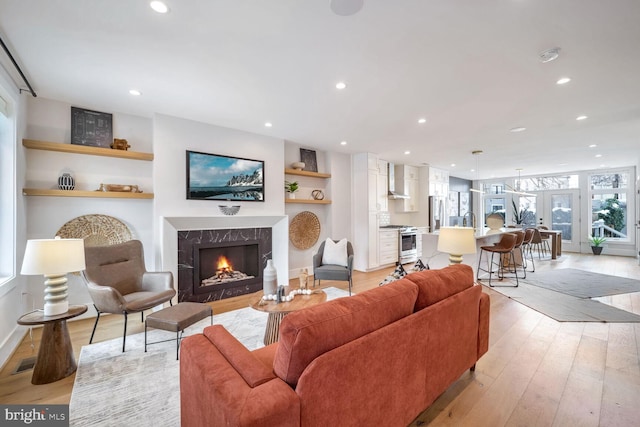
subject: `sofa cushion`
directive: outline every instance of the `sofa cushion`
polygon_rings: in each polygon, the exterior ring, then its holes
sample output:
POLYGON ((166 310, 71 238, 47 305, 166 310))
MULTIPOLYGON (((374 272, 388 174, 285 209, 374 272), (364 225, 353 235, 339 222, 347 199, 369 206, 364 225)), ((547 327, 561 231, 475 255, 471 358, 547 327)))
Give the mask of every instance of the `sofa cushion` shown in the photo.
POLYGON ((425 270, 407 275, 405 279, 413 282, 418 286, 419 290, 415 306, 415 312, 440 301, 474 285, 474 277, 472 268, 468 265, 464 264, 455 264, 442 269, 425 270))
POLYGON ((351 297, 340 298, 289 314, 281 321, 279 342, 274 361, 274 373, 294 388, 304 369, 317 357, 322 354, 389 324, 413 313, 418 290, 414 283, 404 280, 391 286, 379 287, 351 297))

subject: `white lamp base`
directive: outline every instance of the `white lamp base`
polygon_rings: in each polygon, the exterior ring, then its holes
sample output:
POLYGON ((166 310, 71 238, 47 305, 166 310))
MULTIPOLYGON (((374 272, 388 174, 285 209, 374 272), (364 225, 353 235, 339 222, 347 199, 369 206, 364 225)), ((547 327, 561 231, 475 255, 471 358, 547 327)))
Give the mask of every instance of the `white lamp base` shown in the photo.
POLYGON ((460 264, 462 261, 464 256, 455 254, 450 254, 449 256, 449 260, 450 264, 460 264))
POLYGON ((47 279, 45 282, 44 311, 45 317, 67 313, 69 305, 67 298, 68 295, 67 290, 68 290, 66 274, 44 275, 47 279))

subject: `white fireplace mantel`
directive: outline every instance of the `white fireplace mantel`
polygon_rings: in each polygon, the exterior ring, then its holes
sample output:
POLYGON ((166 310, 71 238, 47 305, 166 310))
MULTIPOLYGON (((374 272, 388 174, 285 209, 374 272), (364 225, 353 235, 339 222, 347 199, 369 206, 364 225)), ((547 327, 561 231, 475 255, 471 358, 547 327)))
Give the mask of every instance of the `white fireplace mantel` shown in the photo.
POLYGON ((171 271, 176 279, 178 275, 178 262, 177 258, 178 246, 178 231, 247 228, 272 228, 272 258, 278 274, 278 284, 287 285, 289 280, 288 261, 288 216, 282 216, 219 216, 197 217, 162 217, 161 227, 162 241, 160 259, 162 271, 171 271))

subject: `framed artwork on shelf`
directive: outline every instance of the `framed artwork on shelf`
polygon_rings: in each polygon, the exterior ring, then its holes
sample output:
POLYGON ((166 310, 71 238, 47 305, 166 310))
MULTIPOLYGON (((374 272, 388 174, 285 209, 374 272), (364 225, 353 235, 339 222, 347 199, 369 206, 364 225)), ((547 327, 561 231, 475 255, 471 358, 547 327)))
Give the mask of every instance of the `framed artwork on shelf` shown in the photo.
POLYGON ((186 198, 200 200, 251 201, 264 201, 264 161, 214 154, 191 151, 186 150, 186 181, 187 185, 186 198))
POLYGON ((92 146, 106 148, 110 148, 113 142, 113 123, 112 114, 75 107, 71 107, 71 143, 77 145, 92 146))
POLYGON ((307 171, 318 172, 317 164, 316 151, 300 148, 300 155, 301 160, 305 165, 304 170, 307 171))

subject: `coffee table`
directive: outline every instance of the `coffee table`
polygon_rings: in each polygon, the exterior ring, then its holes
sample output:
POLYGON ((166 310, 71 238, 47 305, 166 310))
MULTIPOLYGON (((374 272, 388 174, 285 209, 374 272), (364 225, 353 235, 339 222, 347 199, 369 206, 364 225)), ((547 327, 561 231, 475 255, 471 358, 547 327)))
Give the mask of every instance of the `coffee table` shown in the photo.
POLYGON ((66 320, 81 315, 87 311, 87 305, 71 305, 66 313, 46 317, 42 311, 36 311, 25 314, 18 319, 17 324, 30 326, 44 324, 38 355, 34 368, 31 382, 35 385, 46 384, 60 380, 72 374, 77 368, 69 335, 66 320))
MULTIPOLYGON (((259 305, 263 295, 262 291, 256 293, 256 299, 249 307, 259 311, 265 312, 269 314, 263 342, 266 346, 278 341, 279 337, 279 329, 280 323, 285 316, 290 313, 308 307, 313 306, 326 301, 327 297, 326 293, 322 290, 315 290, 311 295, 296 295, 292 301, 286 302, 276 303, 276 301, 264 301, 264 305, 259 305)), ((289 288, 285 286, 286 293, 288 296, 289 288)))

